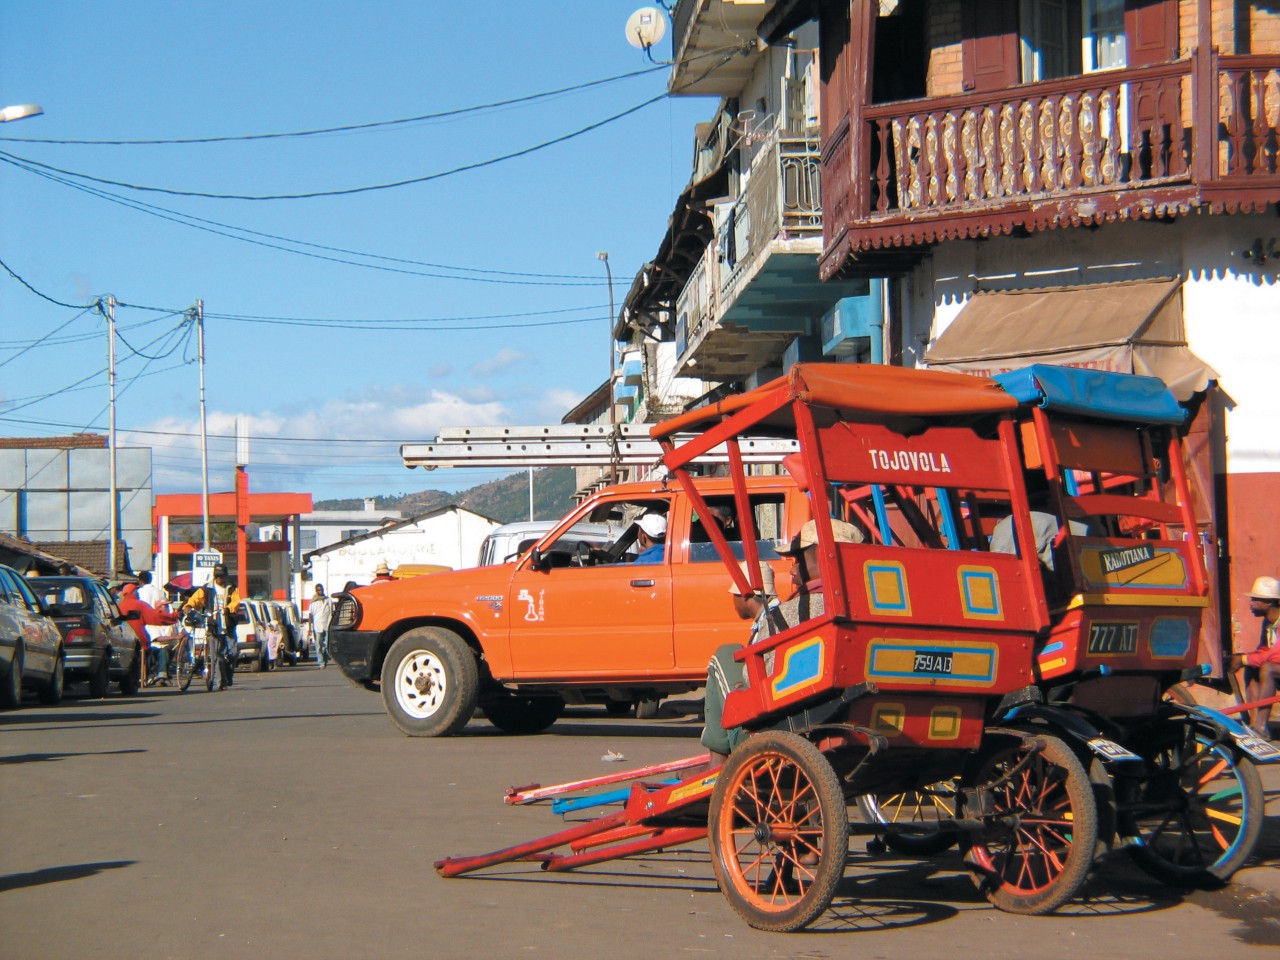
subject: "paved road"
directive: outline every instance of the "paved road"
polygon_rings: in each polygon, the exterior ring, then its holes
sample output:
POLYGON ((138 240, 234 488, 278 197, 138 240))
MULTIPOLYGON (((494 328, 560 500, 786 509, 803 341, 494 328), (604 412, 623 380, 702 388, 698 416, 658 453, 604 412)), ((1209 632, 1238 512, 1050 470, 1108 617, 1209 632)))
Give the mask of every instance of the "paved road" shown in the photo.
MULTIPOLYGON (((415 741, 393 732, 376 697, 310 665, 263 675, 241 675, 228 693, 145 691, 136 698, 69 699, 57 708, 27 707, 0 716, 0 952, 4 960, 74 957, 129 958, 459 958, 512 956, 662 960, 671 957, 1001 958, 1272 958, 1280 941, 1280 902, 1245 886, 1188 895, 1160 887, 1122 862, 1100 868, 1082 900, 1053 917, 1027 918, 998 913, 977 896, 953 854, 928 863, 865 859, 856 840, 853 861, 831 910, 809 934, 769 935, 746 928, 716 890, 705 847, 597 866, 576 874, 549 876, 527 863, 449 881, 436 877, 430 862, 444 855, 481 852, 552 831, 560 822, 544 807, 506 807, 500 799, 510 784, 559 782, 612 771, 601 757, 612 750, 633 766, 697 753, 696 720, 614 721, 585 710, 540 736, 510 739, 478 720, 456 739, 415 741)), ((1261 859, 1280 867, 1280 822, 1272 817, 1261 859)), ((1271 777, 1272 811, 1280 815, 1280 782, 1271 777)), ((1265 865, 1244 875, 1275 874, 1265 865)))

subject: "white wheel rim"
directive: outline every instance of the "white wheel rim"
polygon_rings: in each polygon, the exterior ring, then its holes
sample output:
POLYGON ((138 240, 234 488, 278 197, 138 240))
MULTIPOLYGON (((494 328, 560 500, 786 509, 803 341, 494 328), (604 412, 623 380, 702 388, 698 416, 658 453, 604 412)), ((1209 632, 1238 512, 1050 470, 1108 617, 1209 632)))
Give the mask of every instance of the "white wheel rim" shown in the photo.
POLYGON ((426 719, 432 717, 442 706, 449 687, 445 665, 433 652, 426 650, 415 650, 403 657, 395 673, 395 701, 407 715, 414 719, 426 719))

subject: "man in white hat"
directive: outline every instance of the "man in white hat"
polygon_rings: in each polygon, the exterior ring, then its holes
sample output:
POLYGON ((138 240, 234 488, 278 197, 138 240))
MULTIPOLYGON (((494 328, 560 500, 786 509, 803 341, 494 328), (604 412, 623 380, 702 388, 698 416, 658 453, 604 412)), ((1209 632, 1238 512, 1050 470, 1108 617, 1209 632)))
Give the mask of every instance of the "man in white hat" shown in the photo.
POLYGON ((665 555, 665 539, 667 531, 667 521, 664 515, 656 513, 646 513, 638 520, 637 542, 641 550, 633 562, 637 564, 646 564, 663 563, 665 555))
MULTIPOLYGON (((1256 650, 1244 655, 1242 659, 1245 667, 1246 695, 1250 702, 1275 696, 1277 692, 1277 680, 1280 673, 1280 643, 1276 637, 1280 624, 1280 581, 1270 575, 1256 578, 1248 595, 1251 613, 1261 620, 1259 644, 1256 650)), ((1270 739, 1269 724, 1272 704, 1268 704, 1253 709, 1251 726, 1265 739, 1270 739)))

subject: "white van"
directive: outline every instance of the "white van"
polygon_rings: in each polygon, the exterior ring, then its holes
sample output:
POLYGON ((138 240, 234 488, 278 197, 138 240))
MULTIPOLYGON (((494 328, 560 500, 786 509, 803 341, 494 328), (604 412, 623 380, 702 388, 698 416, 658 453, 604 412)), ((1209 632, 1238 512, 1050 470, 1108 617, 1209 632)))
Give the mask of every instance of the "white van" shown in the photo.
MULTIPOLYGON (((477 566, 486 566, 500 564, 513 560, 554 527, 560 521, 526 521, 505 524, 492 531, 481 544, 477 566)), ((559 542, 574 538, 594 546, 607 546, 621 533, 624 527, 597 523, 580 523, 573 526, 559 542)))

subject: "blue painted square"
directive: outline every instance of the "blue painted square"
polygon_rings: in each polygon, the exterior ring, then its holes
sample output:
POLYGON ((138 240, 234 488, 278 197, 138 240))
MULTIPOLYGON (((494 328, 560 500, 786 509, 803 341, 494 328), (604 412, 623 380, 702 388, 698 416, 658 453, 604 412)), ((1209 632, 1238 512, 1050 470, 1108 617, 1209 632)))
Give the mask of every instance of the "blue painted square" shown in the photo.
POLYGON ((902 567, 895 565, 884 565, 868 564, 867 569, 867 576, 870 589, 870 601, 872 606, 879 610, 903 611, 908 609, 907 593, 902 567), (882 591, 882 579, 887 576, 892 578, 893 586, 882 591))
POLYGON ((971 613, 990 616, 998 616, 1000 612, 998 586, 994 574, 990 572, 966 571, 962 573, 966 609, 971 613), (977 593, 984 598, 981 602, 975 601, 973 585, 979 585, 977 593))
POLYGON ((1191 646, 1191 628, 1189 620, 1180 619, 1159 619, 1154 622, 1151 630, 1150 645, 1152 656, 1160 658, 1179 659, 1185 657, 1191 646))

